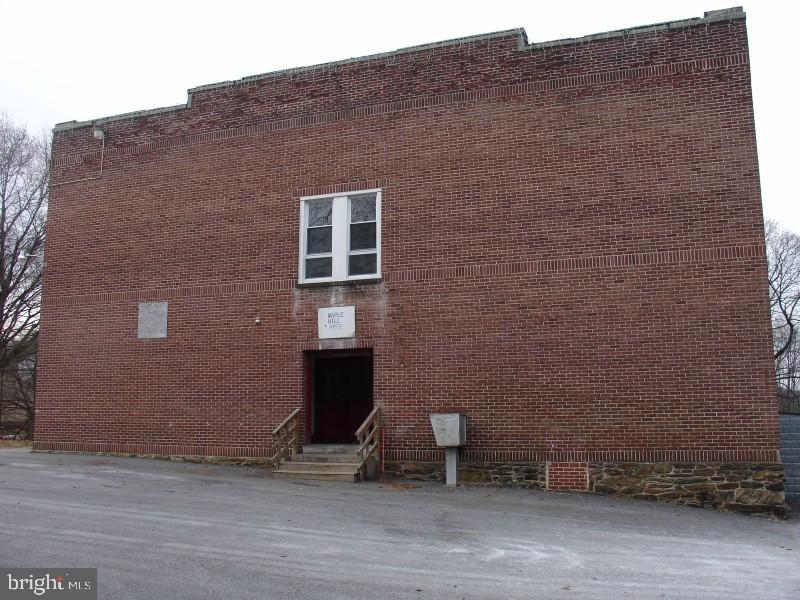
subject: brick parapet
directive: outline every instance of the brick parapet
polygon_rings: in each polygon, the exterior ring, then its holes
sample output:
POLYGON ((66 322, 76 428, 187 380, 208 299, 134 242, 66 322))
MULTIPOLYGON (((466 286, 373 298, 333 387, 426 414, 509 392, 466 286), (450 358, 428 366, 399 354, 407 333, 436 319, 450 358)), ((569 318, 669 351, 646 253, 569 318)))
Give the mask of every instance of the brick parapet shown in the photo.
MULTIPOLYGON (((607 85, 643 79, 695 74, 748 64, 749 60, 747 53, 736 53, 728 55, 656 65, 651 65, 568 76, 524 83, 471 90, 463 90, 430 96, 421 96, 408 99, 360 106, 343 110, 316 113, 302 116, 252 123, 232 128, 212 129, 197 133, 186 132, 173 136, 161 136, 154 131, 151 140, 138 143, 126 144, 124 136, 117 147, 111 147, 102 151, 104 159, 110 161, 113 169, 114 160, 151 152, 172 150, 178 148, 250 136, 262 135, 285 130, 330 124, 338 121, 421 110, 462 103, 494 101, 508 97, 552 92, 586 86, 607 85)), ((80 152, 60 151, 54 154, 52 164, 56 169, 53 183, 57 185, 68 173, 67 167, 88 163, 98 167, 102 150, 98 148, 80 152)))
MULTIPOLYGON (((699 65, 728 60, 744 45, 729 34, 730 27, 744 32, 744 12, 734 9, 709 13, 704 17, 585 36, 577 39, 529 44, 522 28, 425 45, 367 57, 246 77, 236 81, 199 86, 191 90, 186 104, 79 122, 62 123, 55 127, 54 159, 99 150, 90 128, 100 124, 109 131, 108 154, 132 152, 134 146, 145 152, 156 138, 163 138, 159 143, 168 146, 180 144, 186 135, 211 136, 240 135, 240 128, 261 127, 261 132, 294 126, 305 126, 326 120, 368 114, 378 110, 397 110, 394 102, 407 102, 406 110, 427 99, 435 106, 454 93, 457 101, 466 101, 462 94, 486 94, 511 79, 515 85, 527 84, 544 86, 530 91, 543 91, 553 86, 585 85, 599 75, 598 83, 612 71, 627 75, 650 69, 696 61, 695 55, 703 55, 699 65), (683 36, 680 44, 670 43, 675 36, 683 36)), ((660 75, 670 75, 671 66, 660 75)))

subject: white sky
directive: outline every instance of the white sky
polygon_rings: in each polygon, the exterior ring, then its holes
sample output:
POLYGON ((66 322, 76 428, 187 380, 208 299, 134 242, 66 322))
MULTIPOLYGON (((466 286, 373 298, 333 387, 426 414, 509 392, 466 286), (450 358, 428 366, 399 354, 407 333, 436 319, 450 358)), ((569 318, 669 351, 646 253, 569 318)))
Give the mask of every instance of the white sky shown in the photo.
MULTIPOLYGON (((735 5, 736 0, 590 1, 439 1, 434 0, 290 2, 219 0, 215 2, 162 0, 86 1, 0 0, 0 111, 33 130, 48 129, 58 122, 88 119, 185 102, 187 88, 264 72, 387 51, 412 45, 524 26, 532 43, 672 20, 702 16, 703 12, 735 5)), ((796 144, 800 139, 795 88, 796 25, 800 18, 800 2, 746 2, 763 198, 766 216, 800 233, 800 201, 794 182, 799 159, 796 144)))

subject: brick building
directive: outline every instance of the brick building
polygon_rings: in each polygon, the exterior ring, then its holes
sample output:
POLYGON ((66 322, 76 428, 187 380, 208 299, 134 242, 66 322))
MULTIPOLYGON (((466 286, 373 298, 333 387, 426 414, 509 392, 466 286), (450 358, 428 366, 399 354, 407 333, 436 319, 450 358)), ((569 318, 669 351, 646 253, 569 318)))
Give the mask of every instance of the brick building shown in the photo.
POLYGON ((470 424, 461 475, 468 480, 646 496, 755 511, 783 505, 759 183, 744 13, 739 8, 707 13, 704 17, 553 42, 528 43, 524 30, 505 31, 193 88, 185 104, 55 127, 35 445, 36 449, 261 458, 270 452, 273 428, 299 408, 303 444, 352 442, 355 430, 374 407, 379 407, 385 472, 439 478, 443 451, 435 446, 428 415, 433 412, 464 412, 470 424), (338 331, 318 322, 321 309, 350 309, 338 331))

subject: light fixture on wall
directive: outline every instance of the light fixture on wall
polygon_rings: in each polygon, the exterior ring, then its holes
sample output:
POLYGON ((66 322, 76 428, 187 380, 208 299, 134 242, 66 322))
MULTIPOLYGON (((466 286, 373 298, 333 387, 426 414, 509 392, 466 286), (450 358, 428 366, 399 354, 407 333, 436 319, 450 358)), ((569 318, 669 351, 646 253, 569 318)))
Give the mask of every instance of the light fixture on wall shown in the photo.
POLYGON ((93 130, 93 134, 94 138, 100 140, 104 140, 106 135, 105 131, 100 127, 96 125, 95 125, 93 130))

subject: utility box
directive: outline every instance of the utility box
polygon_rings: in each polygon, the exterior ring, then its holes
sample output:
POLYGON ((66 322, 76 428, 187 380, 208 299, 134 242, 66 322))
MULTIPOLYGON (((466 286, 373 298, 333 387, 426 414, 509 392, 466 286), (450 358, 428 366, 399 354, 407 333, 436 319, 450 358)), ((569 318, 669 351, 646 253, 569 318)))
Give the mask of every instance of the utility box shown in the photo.
POLYGON ((430 418, 436 442, 439 447, 453 447, 464 446, 466 443, 466 415, 459 413, 439 413, 437 414, 430 414, 430 418))
POLYGON ((431 423, 437 445, 445 448, 446 468, 446 482, 448 486, 456 486, 458 470, 458 448, 466 444, 466 415, 459 413, 439 413, 430 415, 431 423))

